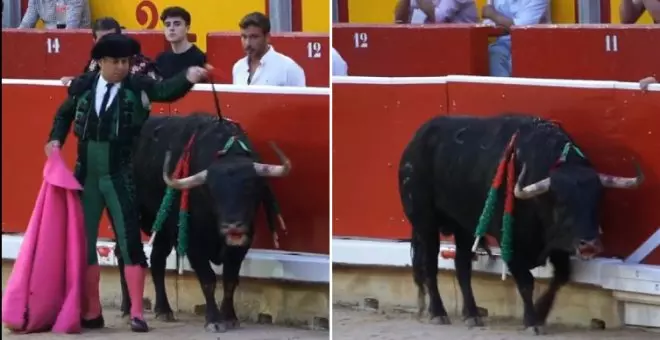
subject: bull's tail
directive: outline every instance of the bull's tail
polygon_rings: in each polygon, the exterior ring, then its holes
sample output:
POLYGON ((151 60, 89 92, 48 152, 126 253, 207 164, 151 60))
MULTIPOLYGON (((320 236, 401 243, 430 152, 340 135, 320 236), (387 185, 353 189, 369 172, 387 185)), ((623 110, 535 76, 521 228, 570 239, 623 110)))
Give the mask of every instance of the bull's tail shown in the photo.
POLYGON ((414 229, 411 241, 411 255, 413 274, 414 281, 418 289, 418 296, 417 300, 418 310, 418 318, 421 318, 426 307, 426 293, 424 283, 425 279, 424 266, 424 247, 422 237, 416 233, 414 229))
POLYGON ((269 184, 265 183, 264 193, 262 197, 262 204, 263 204, 269 229, 270 229, 271 233, 276 233, 276 221, 277 217, 280 213, 279 206, 276 199, 273 191, 269 184))

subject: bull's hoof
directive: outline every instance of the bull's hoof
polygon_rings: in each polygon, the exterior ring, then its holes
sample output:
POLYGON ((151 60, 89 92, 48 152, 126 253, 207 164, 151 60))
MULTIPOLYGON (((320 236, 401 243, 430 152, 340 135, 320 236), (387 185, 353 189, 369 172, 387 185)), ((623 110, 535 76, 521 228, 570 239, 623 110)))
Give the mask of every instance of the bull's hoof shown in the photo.
POLYGON ((545 326, 541 325, 537 325, 539 326, 526 326, 525 328, 525 332, 530 333, 530 334, 535 336, 546 335, 547 333, 545 326))
POLYGON ((140 319, 136 317, 132 318, 131 319, 131 329, 134 333, 135 332, 145 333, 149 331, 149 328, 145 320, 140 319))
POLYGON ((205 326, 205 330, 208 332, 215 333, 223 333, 227 331, 227 327, 224 323, 212 322, 211 323, 207 323, 205 326))
POLYGON ((488 317, 488 309, 481 307, 477 307, 479 317, 488 317))
POLYGON ((163 322, 175 322, 177 321, 172 311, 168 312, 166 312, 156 313, 155 318, 160 321, 163 322))
POLYGON ((466 326, 469 328, 479 327, 483 327, 484 325, 484 323, 481 317, 467 317, 464 321, 466 326))
POLYGON ((227 329, 229 330, 232 329, 236 329, 240 328, 240 324, 239 320, 235 319, 231 320, 228 320, 224 321, 224 325, 225 324, 227 329))
POLYGON ((437 316, 433 317, 430 319, 430 323, 436 325, 450 325, 451 323, 450 317, 446 315, 444 316, 437 316))

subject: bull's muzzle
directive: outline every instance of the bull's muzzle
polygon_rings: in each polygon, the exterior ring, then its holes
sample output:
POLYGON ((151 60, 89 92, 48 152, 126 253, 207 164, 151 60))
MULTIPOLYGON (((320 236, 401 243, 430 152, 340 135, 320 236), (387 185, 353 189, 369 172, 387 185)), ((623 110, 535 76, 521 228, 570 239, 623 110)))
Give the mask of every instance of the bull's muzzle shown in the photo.
POLYGON ((576 252, 579 257, 584 260, 590 260, 592 259, 603 251, 603 247, 602 243, 599 238, 591 240, 581 240, 576 247, 576 252))
POLYGON ((225 239, 226 244, 230 246, 244 246, 248 244, 247 230, 243 224, 231 223, 233 224, 227 224, 223 223, 220 227, 220 231, 222 235, 225 239))

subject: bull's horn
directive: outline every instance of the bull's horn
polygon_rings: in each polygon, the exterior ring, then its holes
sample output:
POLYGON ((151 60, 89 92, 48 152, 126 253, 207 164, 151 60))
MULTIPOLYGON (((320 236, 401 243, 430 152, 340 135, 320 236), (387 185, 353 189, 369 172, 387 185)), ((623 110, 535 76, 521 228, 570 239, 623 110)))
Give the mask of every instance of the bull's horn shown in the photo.
POLYGON ((529 185, 521 189, 522 181, 526 172, 526 164, 523 164, 523 167, 519 176, 516 184, 514 190, 514 195, 516 198, 526 200, 540 195, 548 191, 550 187, 550 178, 546 178, 542 180, 535 183, 529 185))
POLYGON ((290 160, 286 156, 281 149, 280 150, 274 142, 270 142, 271 146, 278 156, 282 165, 275 165, 259 163, 254 162, 254 167, 256 172, 259 176, 268 177, 283 177, 289 174, 292 167, 290 160))
POLYGON ((207 170, 204 170, 198 173, 188 177, 180 179, 171 179, 168 173, 169 164, 171 157, 171 151, 167 151, 165 157, 163 168, 163 177, 164 181, 167 185, 171 187, 179 190, 190 189, 196 187, 205 183, 207 175, 207 170))
POLYGON ((621 177, 608 175, 599 173, 600 180, 604 187, 613 188, 629 189, 636 188, 644 182, 645 176, 643 172, 639 163, 633 160, 633 164, 635 167, 637 175, 636 177, 621 177))

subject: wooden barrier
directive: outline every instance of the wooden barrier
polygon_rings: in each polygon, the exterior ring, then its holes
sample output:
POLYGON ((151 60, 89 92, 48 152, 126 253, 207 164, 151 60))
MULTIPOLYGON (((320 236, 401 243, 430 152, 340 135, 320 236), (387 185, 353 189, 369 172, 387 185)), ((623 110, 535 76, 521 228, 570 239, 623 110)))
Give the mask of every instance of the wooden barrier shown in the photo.
POLYGON ((488 75, 488 37, 501 34, 501 30, 489 26, 460 24, 416 25, 377 25, 333 24, 333 45, 347 62, 351 76, 390 76, 394 77, 417 76, 442 76, 450 74, 488 75))
MULTIPOLYGON (((4 78, 29 79, 59 79, 64 76, 74 76, 82 73, 83 68, 90 58, 90 54, 93 43, 91 31, 86 29, 74 30, 44 30, 2 29, 2 47, 4 52, 2 60, 2 73, 4 78)), ((162 52, 170 49, 170 45, 165 39, 161 30, 144 30, 142 31, 126 31, 125 33, 133 37, 141 43, 142 53, 148 57, 153 59, 162 52)), ((190 34, 189 39, 196 42, 196 35, 190 34)))
MULTIPOLYGON (((330 43, 328 34, 288 33, 272 33, 270 41, 275 50, 291 58, 305 70, 306 86, 319 87, 327 87, 329 83, 329 69, 330 43)), ((241 43, 239 33, 211 33, 207 35, 207 53, 209 62, 216 68, 216 82, 232 84, 232 68, 237 61, 245 56, 241 43)))
POLYGON ((643 78, 654 74, 660 77, 660 26, 656 25, 540 25, 536 26, 513 28, 511 33, 512 41, 513 76, 524 77, 566 79, 615 80, 622 81, 638 81, 643 78))
MULTIPOLYGON (((271 180, 289 231, 288 235, 280 235, 281 248, 291 251, 329 254, 329 89, 262 87, 257 86, 243 87, 216 85, 223 108, 223 114, 238 121, 248 132, 258 151, 266 161, 277 162, 277 158, 266 144, 268 140, 276 141, 293 163, 292 173, 286 178, 271 180)), ((16 80, 3 79, 2 90, 2 161, 2 232, 24 232, 28 223, 41 182, 45 157, 43 149, 52 123, 53 114, 66 96, 65 88, 56 81, 16 80)), ((178 112, 202 111, 215 112, 210 85, 198 85, 187 96, 173 104, 178 112)), ((261 215, 256 226, 257 235, 254 247, 273 249, 272 240, 261 215)), ((64 148, 64 154, 69 164, 74 164, 76 139, 71 135, 64 148)), ((100 231, 100 237, 112 237, 108 221, 104 215, 100 231)), ((165 112, 170 112, 169 107, 163 106, 165 112)))
MULTIPOLYGON (((636 84, 584 81, 559 81, 536 79, 493 78, 449 76, 445 78, 377 78, 333 77, 333 237, 363 237, 385 239, 410 239, 410 229, 402 210, 398 192, 397 175, 401 152, 421 123, 434 115, 463 113, 478 115, 490 115, 506 111, 525 112, 557 120, 571 134, 599 171, 633 177, 632 157, 639 161, 646 175, 646 182, 636 190, 606 189, 602 212, 603 239, 607 256, 626 257, 660 227, 660 210, 656 208, 660 198, 660 157, 657 151, 660 141, 660 115, 660 85, 653 85, 650 92, 642 93, 636 84)), ((645 260, 649 264, 660 264, 660 252, 656 251, 645 260)))

